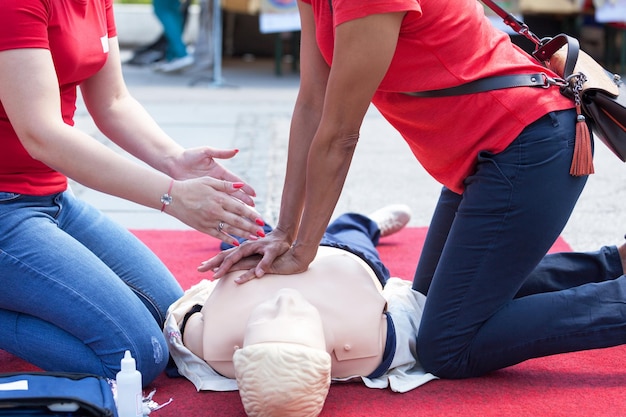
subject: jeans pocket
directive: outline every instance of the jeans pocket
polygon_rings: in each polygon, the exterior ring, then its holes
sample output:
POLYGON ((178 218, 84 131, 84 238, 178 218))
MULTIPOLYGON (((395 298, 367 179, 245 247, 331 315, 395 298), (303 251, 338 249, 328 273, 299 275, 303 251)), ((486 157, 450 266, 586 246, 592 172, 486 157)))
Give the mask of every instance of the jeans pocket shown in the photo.
POLYGON ((6 192, 0 192, 0 205, 1 203, 10 202, 19 199, 22 195, 22 194, 6 192))

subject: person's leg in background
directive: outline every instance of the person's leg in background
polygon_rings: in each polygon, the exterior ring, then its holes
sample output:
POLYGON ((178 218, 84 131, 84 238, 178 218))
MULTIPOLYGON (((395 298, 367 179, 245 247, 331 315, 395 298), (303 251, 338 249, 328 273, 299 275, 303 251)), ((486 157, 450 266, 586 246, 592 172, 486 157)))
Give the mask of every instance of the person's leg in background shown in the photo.
POLYGON ((195 62, 192 56, 188 54, 186 46, 183 39, 184 19, 182 6, 180 0, 153 0, 153 5, 155 14, 162 24, 165 36, 168 44, 166 52, 166 56, 167 62, 161 64, 155 68, 162 72, 172 72, 179 71, 192 65, 195 62))

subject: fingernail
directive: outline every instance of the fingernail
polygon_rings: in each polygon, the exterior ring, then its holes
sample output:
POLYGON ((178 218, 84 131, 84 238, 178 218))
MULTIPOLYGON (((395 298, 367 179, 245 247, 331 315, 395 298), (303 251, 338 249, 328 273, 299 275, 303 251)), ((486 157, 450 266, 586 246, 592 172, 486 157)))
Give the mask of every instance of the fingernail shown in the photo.
POLYGON ((239 149, 234 149, 234 152, 237 153, 239 152, 239 149))
POLYGON ((263 230, 259 230, 256 232, 259 237, 265 237, 265 234, 263 230))
POLYGON ((234 246, 238 246, 236 247, 240 246, 240 243, 236 240, 234 240, 230 243, 234 246))
POLYGON ((233 188, 236 189, 240 189, 245 186, 245 183, 241 182, 237 182, 233 183, 233 188))
POLYGON ((265 224, 263 220, 259 218, 257 218, 256 220, 255 218, 255 223, 260 226, 264 226, 265 224))
POLYGON ((254 240, 254 241, 258 240, 258 237, 255 235, 250 234, 249 236, 249 240, 254 240))

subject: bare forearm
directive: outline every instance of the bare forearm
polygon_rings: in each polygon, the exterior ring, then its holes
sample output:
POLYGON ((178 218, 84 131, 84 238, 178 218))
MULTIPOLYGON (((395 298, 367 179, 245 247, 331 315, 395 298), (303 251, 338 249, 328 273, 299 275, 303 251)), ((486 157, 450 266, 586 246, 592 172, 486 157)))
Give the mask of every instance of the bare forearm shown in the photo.
POLYGON ((102 133, 126 151, 156 169, 173 177, 177 177, 175 159, 184 151, 183 147, 170 138, 159 126, 143 107, 130 95, 118 100, 104 112, 104 116, 100 117, 98 112, 92 112, 95 121, 102 133))
POLYGON ((341 193, 358 139, 358 134, 355 133, 330 141, 330 146, 325 146, 314 141, 307 164, 306 195, 305 204, 299 231, 297 236, 295 248, 296 252, 303 251, 311 257, 315 252, 331 218, 341 193))
POLYGON ((37 140, 30 141, 29 151, 35 158, 76 181, 95 190, 129 200, 142 205, 153 208, 160 208, 160 196, 167 191, 169 180, 167 176, 135 163, 113 151, 77 129, 63 126, 53 132, 48 132, 45 139, 41 138, 37 140), (70 148, 72 152, 65 152, 70 148))
POLYGON ((323 99, 307 96, 301 92, 296 103, 291 124, 288 157, 280 210, 278 228, 282 231, 293 241, 297 235, 303 209, 306 188, 308 156, 313 139, 318 128, 321 116, 323 99))
POLYGON ((183 148, 168 136, 148 113, 139 102, 134 99, 126 87, 121 70, 118 41, 114 38, 109 40, 110 47, 109 56, 105 65, 102 70, 81 84, 80 89, 88 111, 99 129, 111 140, 128 152, 156 169, 173 177, 177 177, 175 159, 183 152, 183 148))

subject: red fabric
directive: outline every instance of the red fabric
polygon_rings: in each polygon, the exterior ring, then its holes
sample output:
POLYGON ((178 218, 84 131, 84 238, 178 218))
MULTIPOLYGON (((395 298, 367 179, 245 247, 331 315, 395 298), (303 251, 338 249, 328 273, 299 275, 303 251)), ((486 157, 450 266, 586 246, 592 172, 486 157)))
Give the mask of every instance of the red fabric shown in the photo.
MULTIPOLYGON (((108 37, 116 36, 112 5, 112 0, 74 0, 70 1, 48 0, 1 0, 0 5, 0 51, 23 48, 38 48, 50 50, 58 78, 61 95, 62 116, 65 123, 73 125, 73 118, 76 107, 76 86, 99 70, 105 64, 108 54, 108 37)), ((31 158, 20 142, 9 121, 2 103, 0 103, 0 185, 0 191, 37 195, 46 195, 64 191, 67 185, 66 177, 42 163, 31 158)))
MULTIPOLYGON (((626 346, 572 353, 536 359, 478 378, 463 380, 436 380, 405 394, 394 393, 389 390, 369 389, 359 383, 332 385, 320 417, 356 417, 369 416, 386 417, 409 416, 533 416, 614 416, 626 414, 626 373, 623 366, 626 346)), ((150 415, 156 417, 211 416, 245 417, 244 411, 237 392, 197 392, 191 383, 183 378, 171 379, 162 374, 146 391, 156 389, 155 400, 161 404, 172 398, 172 403, 150 415)), ((186 289, 205 276, 194 270, 198 264, 218 251, 218 245, 214 239, 193 231, 137 231, 137 235, 161 257, 186 289)), ((378 249, 393 275, 410 279, 426 233, 426 228, 408 228, 395 235, 385 238, 378 249)), ((29 371, 36 368, 0 350, 0 372, 29 371)), ((552 251, 566 251, 570 249, 566 242, 559 240, 552 251)))
POLYGON ((494 153, 504 150, 526 126, 549 112, 573 107, 573 102, 562 96, 557 88, 515 88, 474 95, 429 99, 418 98, 398 93, 446 88, 493 75, 539 73, 548 71, 510 42, 508 35, 496 29, 485 17, 482 5, 474 0, 332 0, 332 14, 328 0, 304 0, 312 5, 315 18, 317 44, 327 63, 332 63, 334 50, 334 26, 371 14, 399 11, 408 11, 403 21, 394 58, 372 101, 384 117, 401 133, 425 169, 438 181, 459 194, 464 189, 463 180, 473 172, 478 152, 485 150, 494 153))

